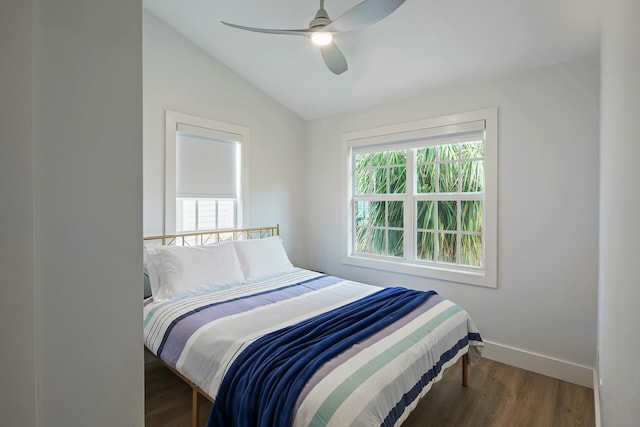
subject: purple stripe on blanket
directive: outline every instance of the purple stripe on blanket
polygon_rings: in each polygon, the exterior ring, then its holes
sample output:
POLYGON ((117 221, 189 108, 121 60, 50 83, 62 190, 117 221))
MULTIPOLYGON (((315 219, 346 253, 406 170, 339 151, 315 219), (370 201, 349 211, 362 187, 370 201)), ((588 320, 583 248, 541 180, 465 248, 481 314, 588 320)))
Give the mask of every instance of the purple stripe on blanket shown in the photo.
POLYGON ((209 323, 225 317, 275 303, 334 285, 343 279, 330 276, 320 276, 315 278, 302 282, 267 291, 249 295, 197 308, 175 319, 165 333, 163 341, 158 350, 158 355, 172 367, 176 367, 177 362, 188 340, 196 330, 209 323))
POLYGON ((326 363, 310 378, 299 395, 294 412, 295 414, 299 407, 312 389, 325 377, 336 368, 364 349, 369 347, 384 338, 388 336, 415 319, 419 316, 444 300, 442 296, 436 294, 432 296, 410 313, 382 330, 350 348, 326 363))
POLYGON ((328 361, 404 316, 410 313, 432 295, 434 291, 424 292, 396 287, 383 289, 358 300, 262 336, 247 346, 232 363, 225 375, 216 396, 207 426, 211 427, 218 426, 290 426, 295 405, 300 392, 315 371, 328 361))

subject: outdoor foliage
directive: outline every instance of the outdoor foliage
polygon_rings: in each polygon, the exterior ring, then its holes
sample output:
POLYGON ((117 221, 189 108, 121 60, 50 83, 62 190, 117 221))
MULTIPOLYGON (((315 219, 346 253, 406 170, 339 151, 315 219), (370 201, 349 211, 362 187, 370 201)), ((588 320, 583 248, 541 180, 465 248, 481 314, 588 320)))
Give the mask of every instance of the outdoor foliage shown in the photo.
MULTIPOLYGON (((482 266, 482 230, 483 218, 482 193, 484 189, 484 141, 468 142, 415 148, 415 200, 415 206, 417 257, 420 260, 459 264, 469 266, 482 266), (444 199, 438 194, 456 194, 444 199), (477 197, 469 197, 469 193, 481 194, 477 197)), ((355 180, 354 187, 355 252, 368 254, 397 257, 404 257, 404 214, 407 186, 407 149, 355 154, 354 163, 355 180)))

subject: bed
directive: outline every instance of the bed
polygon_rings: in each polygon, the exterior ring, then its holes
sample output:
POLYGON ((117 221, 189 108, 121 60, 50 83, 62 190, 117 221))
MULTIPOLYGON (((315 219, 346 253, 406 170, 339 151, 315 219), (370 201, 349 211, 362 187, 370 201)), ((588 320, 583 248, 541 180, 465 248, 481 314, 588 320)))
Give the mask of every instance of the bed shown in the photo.
POLYGON ((199 394, 213 402, 208 426, 254 425, 271 426, 399 426, 447 368, 462 359, 463 385, 467 383, 467 365, 478 359, 484 345, 476 327, 464 309, 432 291, 426 292, 397 287, 381 288, 295 267, 290 263, 279 236, 279 226, 145 238, 145 272, 149 278, 152 296, 144 300, 144 347, 190 385, 193 391, 193 426, 197 426, 199 394))

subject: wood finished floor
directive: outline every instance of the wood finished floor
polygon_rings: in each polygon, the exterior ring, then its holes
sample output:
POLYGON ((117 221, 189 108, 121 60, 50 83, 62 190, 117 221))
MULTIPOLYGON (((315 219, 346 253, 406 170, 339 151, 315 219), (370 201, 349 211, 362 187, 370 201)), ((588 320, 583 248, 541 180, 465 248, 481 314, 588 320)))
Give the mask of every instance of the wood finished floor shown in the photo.
MULTIPOLYGON (((403 425, 403 427, 474 427, 497 426, 538 427, 595 426, 593 390, 486 359, 482 359, 469 368, 469 388, 461 387, 461 363, 449 368, 443 377, 422 400, 403 425)), ((191 389, 181 380, 158 362, 152 362, 145 365, 145 412, 146 427, 174 427, 191 426, 191 389)), ((201 426, 205 426, 211 404, 201 397, 200 406, 201 426)))

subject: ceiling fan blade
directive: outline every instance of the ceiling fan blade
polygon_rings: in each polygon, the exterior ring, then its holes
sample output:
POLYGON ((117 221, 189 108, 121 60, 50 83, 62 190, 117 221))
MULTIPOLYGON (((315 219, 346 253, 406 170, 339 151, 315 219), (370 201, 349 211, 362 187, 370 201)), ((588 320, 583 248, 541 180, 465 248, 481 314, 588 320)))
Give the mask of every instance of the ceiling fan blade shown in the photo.
POLYGON ((406 0, 365 0, 344 13, 327 26, 323 28, 323 31, 334 32, 347 32, 356 30, 373 24, 383 19, 393 12, 403 4, 406 0))
POLYGON ((327 66, 334 74, 338 75, 342 73, 348 69, 348 65, 346 59, 343 54, 337 46, 333 42, 325 46, 321 47, 321 51, 324 61, 327 66))
POLYGON ((313 31, 309 29, 301 29, 297 30, 293 29, 292 30, 280 29, 268 29, 258 28, 243 26, 226 22, 224 21, 220 21, 225 25, 238 29, 256 32, 263 33, 273 34, 296 35, 304 36, 309 37, 313 31))

